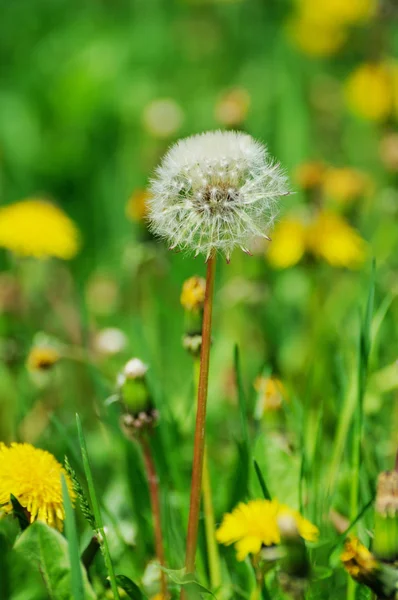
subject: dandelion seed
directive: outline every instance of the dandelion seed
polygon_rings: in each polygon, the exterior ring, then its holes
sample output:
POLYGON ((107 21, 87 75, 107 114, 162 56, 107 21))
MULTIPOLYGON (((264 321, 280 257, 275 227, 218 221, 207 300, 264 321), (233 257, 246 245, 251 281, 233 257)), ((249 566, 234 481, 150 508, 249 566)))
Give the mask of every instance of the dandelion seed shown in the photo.
POLYGON ((254 237, 266 237, 278 211, 280 197, 289 193, 287 179, 280 167, 270 159, 265 147, 247 134, 216 131, 193 136, 180 141, 169 149, 158 169, 151 185, 152 198, 148 200, 150 225, 154 233, 168 240, 170 246, 192 251, 196 254, 204 254, 207 258, 218 251, 224 254, 228 260, 235 246, 246 248, 254 237))
POLYGON ((64 473, 70 496, 73 500, 75 496, 70 479, 61 465, 50 452, 36 448, 29 444, 12 443, 10 447, 0 442, 0 506, 4 512, 9 513, 13 510, 10 500, 11 494, 16 497, 21 506, 26 510, 30 523, 36 520, 40 520, 62 531, 63 521, 65 516, 62 497, 61 474, 64 473))

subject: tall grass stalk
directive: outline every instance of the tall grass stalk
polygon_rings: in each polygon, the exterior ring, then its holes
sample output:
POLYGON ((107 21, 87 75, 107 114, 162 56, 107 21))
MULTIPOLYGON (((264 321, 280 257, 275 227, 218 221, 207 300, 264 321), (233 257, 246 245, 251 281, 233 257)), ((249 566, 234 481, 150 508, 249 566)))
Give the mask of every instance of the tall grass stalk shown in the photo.
POLYGON ((71 566, 71 584, 74 600, 84 600, 85 597, 83 583, 81 568, 78 538, 72 505, 64 475, 62 474, 61 479, 63 502, 65 510, 65 530, 68 543, 68 548, 71 566))
MULTIPOLYGON (((194 444, 194 452, 191 484, 190 507, 188 525, 185 566, 188 573, 192 573, 194 570, 198 533, 203 467, 205 444, 205 428, 207 401, 211 332, 214 284, 216 261, 216 255, 211 255, 207 262, 206 287, 204 305, 202 333, 202 340, 199 377, 197 411, 194 444)), ((186 597, 183 589, 181 595, 181 600, 186 597)))
POLYGON ((103 552, 104 560, 108 571, 111 588, 115 600, 120 600, 115 574, 110 554, 107 538, 105 532, 101 513, 98 498, 95 489, 93 477, 89 461, 86 443, 79 415, 76 414, 77 427, 82 457, 83 465, 87 482, 90 499, 98 532, 100 533, 101 548, 103 552))
MULTIPOLYGON (((371 330, 374 301, 374 290, 375 264, 373 261, 371 278, 365 314, 361 320, 361 324, 358 345, 357 388, 357 396, 354 416, 352 437, 351 460, 351 471, 352 473, 350 495, 350 523, 355 519, 359 511, 359 494, 360 478, 361 456, 361 441, 363 422, 363 402, 365 393, 369 358, 371 347, 371 330)), ((347 589, 347 600, 355 600, 356 594, 356 583, 350 578, 347 589)))

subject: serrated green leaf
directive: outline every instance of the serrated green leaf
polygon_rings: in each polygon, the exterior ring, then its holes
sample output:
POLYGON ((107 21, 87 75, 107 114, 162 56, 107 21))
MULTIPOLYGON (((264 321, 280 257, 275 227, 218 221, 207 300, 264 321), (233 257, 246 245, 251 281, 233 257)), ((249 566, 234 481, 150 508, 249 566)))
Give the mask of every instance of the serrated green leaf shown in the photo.
MULTIPOLYGON (((29 560, 40 572, 44 580, 49 596, 53 600, 70 600, 72 596, 72 587, 71 568, 67 541, 60 533, 43 522, 37 521, 31 525, 25 530, 17 541, 14 546, 15 550, 29 560)), ((86 600, 96 600, 96 597, 88 581, 84 568, 80 564, 82 575, 84 592, 86 600)))

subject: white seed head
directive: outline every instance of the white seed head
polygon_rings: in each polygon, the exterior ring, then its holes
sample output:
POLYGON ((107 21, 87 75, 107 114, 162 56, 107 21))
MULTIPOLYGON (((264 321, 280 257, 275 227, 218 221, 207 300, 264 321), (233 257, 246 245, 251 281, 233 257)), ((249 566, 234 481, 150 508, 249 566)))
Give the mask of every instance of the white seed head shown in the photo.
POLYGON ((122 373, 125 378, 130 379, 135 379, 143 377, 146 373, 149 367, 141 361, 141 360, 137 358, 133 358, 127 362, 124 368, 122 373))
POLYGON ((115 328, 105 328, 98 332, 94 340, 95 348, 99 353, 106 355, 112 355, 117 354, 123 351, 126 347, 128 342, 127 337, 124 332, 119 329, 115 328))
POLYGON ((279 165, 270 158, 265 147, 250 136, 244 133, 215 131, 197 135, 181 140, 171 147, 164 157, 151 184, 151 197, 149 201, 149 218, 152 232, 168 240, 171 248, 177 247, 203 254, 208 258, 213 252, 220 251, 229 259, 232 250, 237 246, 245 250, 253 237, 266 237, 278 212, 280 197, 289 194, 287 178, 279 165))

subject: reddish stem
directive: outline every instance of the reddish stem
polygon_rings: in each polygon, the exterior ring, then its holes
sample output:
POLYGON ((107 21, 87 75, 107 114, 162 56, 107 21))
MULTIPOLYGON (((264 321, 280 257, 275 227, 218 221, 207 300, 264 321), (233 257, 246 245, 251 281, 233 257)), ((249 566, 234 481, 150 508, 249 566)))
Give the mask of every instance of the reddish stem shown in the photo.
MULTIPOLYGON (((197 410, 194 443, 194 451, 192 471, 190 505, 187 539, 185 567, 188 574, 194 572, 198 533, 203 467, 205 443, 205 427, 207 399, 210 351, 213 296, 216 258, 214 254, 207 260, 206 288, 205 292, 202 334, 197 410)), ((185 598, 184 590, 181 590, 181 600, 185 598)))
MULTIPOLYGON (((152 456, 150 446, 147 439, 143 436, 140 439, 146 470, 149 487, 151 505, 155 538, 155 548, 157 558, 161 566, 165 566, 165 559, 161 523, 161 513, 159 492, 158 479, 154 462, 152 456)), ((168 599, 166 577, 165 572, 161 570, 160 578, 161 582, 161 591, 164 599, 168 599)))

